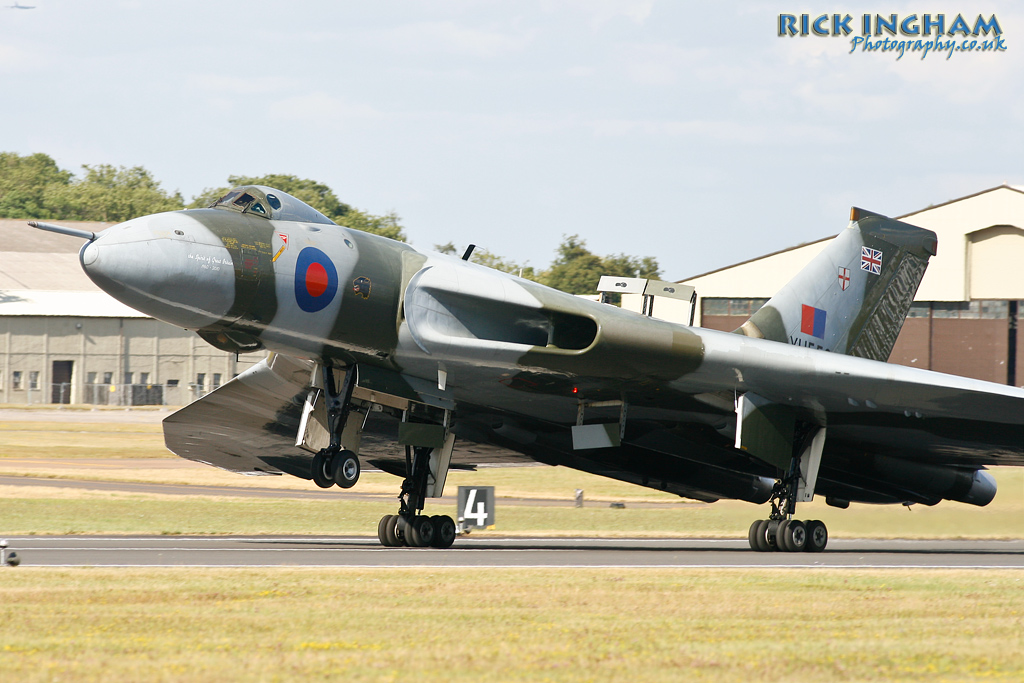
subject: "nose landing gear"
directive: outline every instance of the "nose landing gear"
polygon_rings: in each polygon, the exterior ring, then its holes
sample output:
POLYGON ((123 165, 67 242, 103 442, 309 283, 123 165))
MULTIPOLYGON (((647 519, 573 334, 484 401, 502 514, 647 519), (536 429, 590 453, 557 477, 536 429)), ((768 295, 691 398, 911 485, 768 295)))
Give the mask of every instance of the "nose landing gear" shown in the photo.
POLYGON ((358 480, 361 469, 357 454, 350 450, 331 447, 319 451, 314 457, 311 468, 312 479, 316 485, 322 488, 329 488, 335 484, 342 488, 351 488, 358 480))

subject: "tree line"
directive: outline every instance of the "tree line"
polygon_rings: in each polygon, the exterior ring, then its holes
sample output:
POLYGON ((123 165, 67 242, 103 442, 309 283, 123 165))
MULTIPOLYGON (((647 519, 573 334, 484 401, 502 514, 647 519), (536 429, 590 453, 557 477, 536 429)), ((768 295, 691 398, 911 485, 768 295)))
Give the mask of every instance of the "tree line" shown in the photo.
MULTIPOLYGON (((22 155, 3 151, 0 155, 0 217, 14 219, 61 220, 120 222, 142 215, 182 209, 207 207, 233 187, 252 184, 273 187, 300 199, 340 225, 403 241, 408 241, 400 217, 394 212, 376 216, 341 201, 329 186, 316 181, 285 174, 273 174, 262 176, 228 176, 226 186, 206 189, 187 203, 179 192, 167 192, 148 170, 140 166, 84 165, 79 175, 60 168, 50 156, 42 153, 22 155)), ((600 275, 660 278, 660 268, 655 257, 639 257, 622 254, 600 256, 587 249, 585 241, 575 234, 564 236, 553 261, 547 268, 539 270, 525 263, 519 264, 483 249, 475 250, 470 260, 488 267, 518 275, 573 294, 594 294, 600 275)), ((458 248, 450 242, 433 246, 442 253, 457 254, 458 248)))

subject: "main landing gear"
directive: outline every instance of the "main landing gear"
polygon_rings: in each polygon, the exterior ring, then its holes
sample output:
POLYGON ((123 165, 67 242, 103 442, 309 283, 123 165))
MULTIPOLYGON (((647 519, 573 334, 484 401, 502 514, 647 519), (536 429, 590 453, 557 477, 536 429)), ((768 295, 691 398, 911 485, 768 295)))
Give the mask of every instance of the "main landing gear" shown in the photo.
POLYGON ((796 475, 776 483, 773 489, 771 500, 772 512, 768 520, 757 520, 752 523, 748 532, 748 541, 751 549, 763 552, 779 550, 789 552, 819 552, 824 550, 828 541, 828 532, 824 523, 818 520, 805 522, 791 519, 795 509, 796 475))
POLYGON ((442 549, 451 547, 457 535, 455 523, 451 517, 442 515, 434 516, 427 516, 420 514, 424 506, 430 474, 431 448, 406 446, 406 465, 408 476, 403 480, 399 514, 383 516, 378 525, 378 538, 384 547, 432 547, 442 549))

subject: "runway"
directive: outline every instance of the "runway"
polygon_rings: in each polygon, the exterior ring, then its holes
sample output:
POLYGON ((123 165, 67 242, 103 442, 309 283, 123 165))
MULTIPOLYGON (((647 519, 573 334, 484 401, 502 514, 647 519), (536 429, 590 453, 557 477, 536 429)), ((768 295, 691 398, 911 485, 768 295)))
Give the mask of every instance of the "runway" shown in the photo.
POLYGON ((479 568, 737 568, 741 567, 812 568, 1024 568, 1024 541, 984 541, 832 540, 824 553, 759 553, 751 551, 743 539, 645 539, 460 537, 451 550, 382 548, 375 537, 303 537, 299 536, 207 537, 32 536, 7 538, 10 550, 18 551, 21 567, 238 567, 479 568))

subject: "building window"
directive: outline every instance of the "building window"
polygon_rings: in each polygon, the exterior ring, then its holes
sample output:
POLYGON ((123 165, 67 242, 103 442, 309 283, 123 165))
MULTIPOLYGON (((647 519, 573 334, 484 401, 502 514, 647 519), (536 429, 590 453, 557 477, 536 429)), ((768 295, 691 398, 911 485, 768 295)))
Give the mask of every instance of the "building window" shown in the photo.
POLYGON ((214 390, 220 387, 221 383, 221 377, 222 377, 221 373, 213 373, 213 380, 212 387, 214 390))
POLYGON ((1004 300, 981 300, 981 319, 1007 319, 1009 316, 1009 302, 1004 300))
POLYGON ((198 373, 196 383, 197 387, 201 390, 204 388, 206 379, 206 373, 198 373))
POLYGON ((140 384, 145 385, 149 385, 149 380, 150 372, 141 372, 139 380, 140 384))
POLYGON ((103 384, 108 384, 106 385, 112 384, 112 380, 113 374, 112 372, 105 372, 103 376, 103 384))
POLYGON ((37 390, 39 387, 39 371, 29 371, 29 390, 37 390))
POLYGON ((931 303, 913 303, 910 308, 906 317, 909 319, 912 318, 929 318, 931 314, 931 303))
POLYGON ((127 386, 133 384, 134 375, 133 372, 124 372, 124 382, 127 386))
POLYGON ((1009 314, 1009 302, 1004 300, 977 300, 966 302, 931 302, 932 317, 939 319, 1007 319, 1009 314))
POLYGON ((12 388, 15 390, 22 390, 22 379, 23 375, 22 371, 12 371, 12 388))
POLYGON ((92 385, 96 383, 97 376, 97 372, 88 372, 87 377, 86 384, 92 385))
POLYGON ((172 387, 176 387, 180 384, 178 379, 169 379, 171 380, 167 380, 167 386, 172 387))

